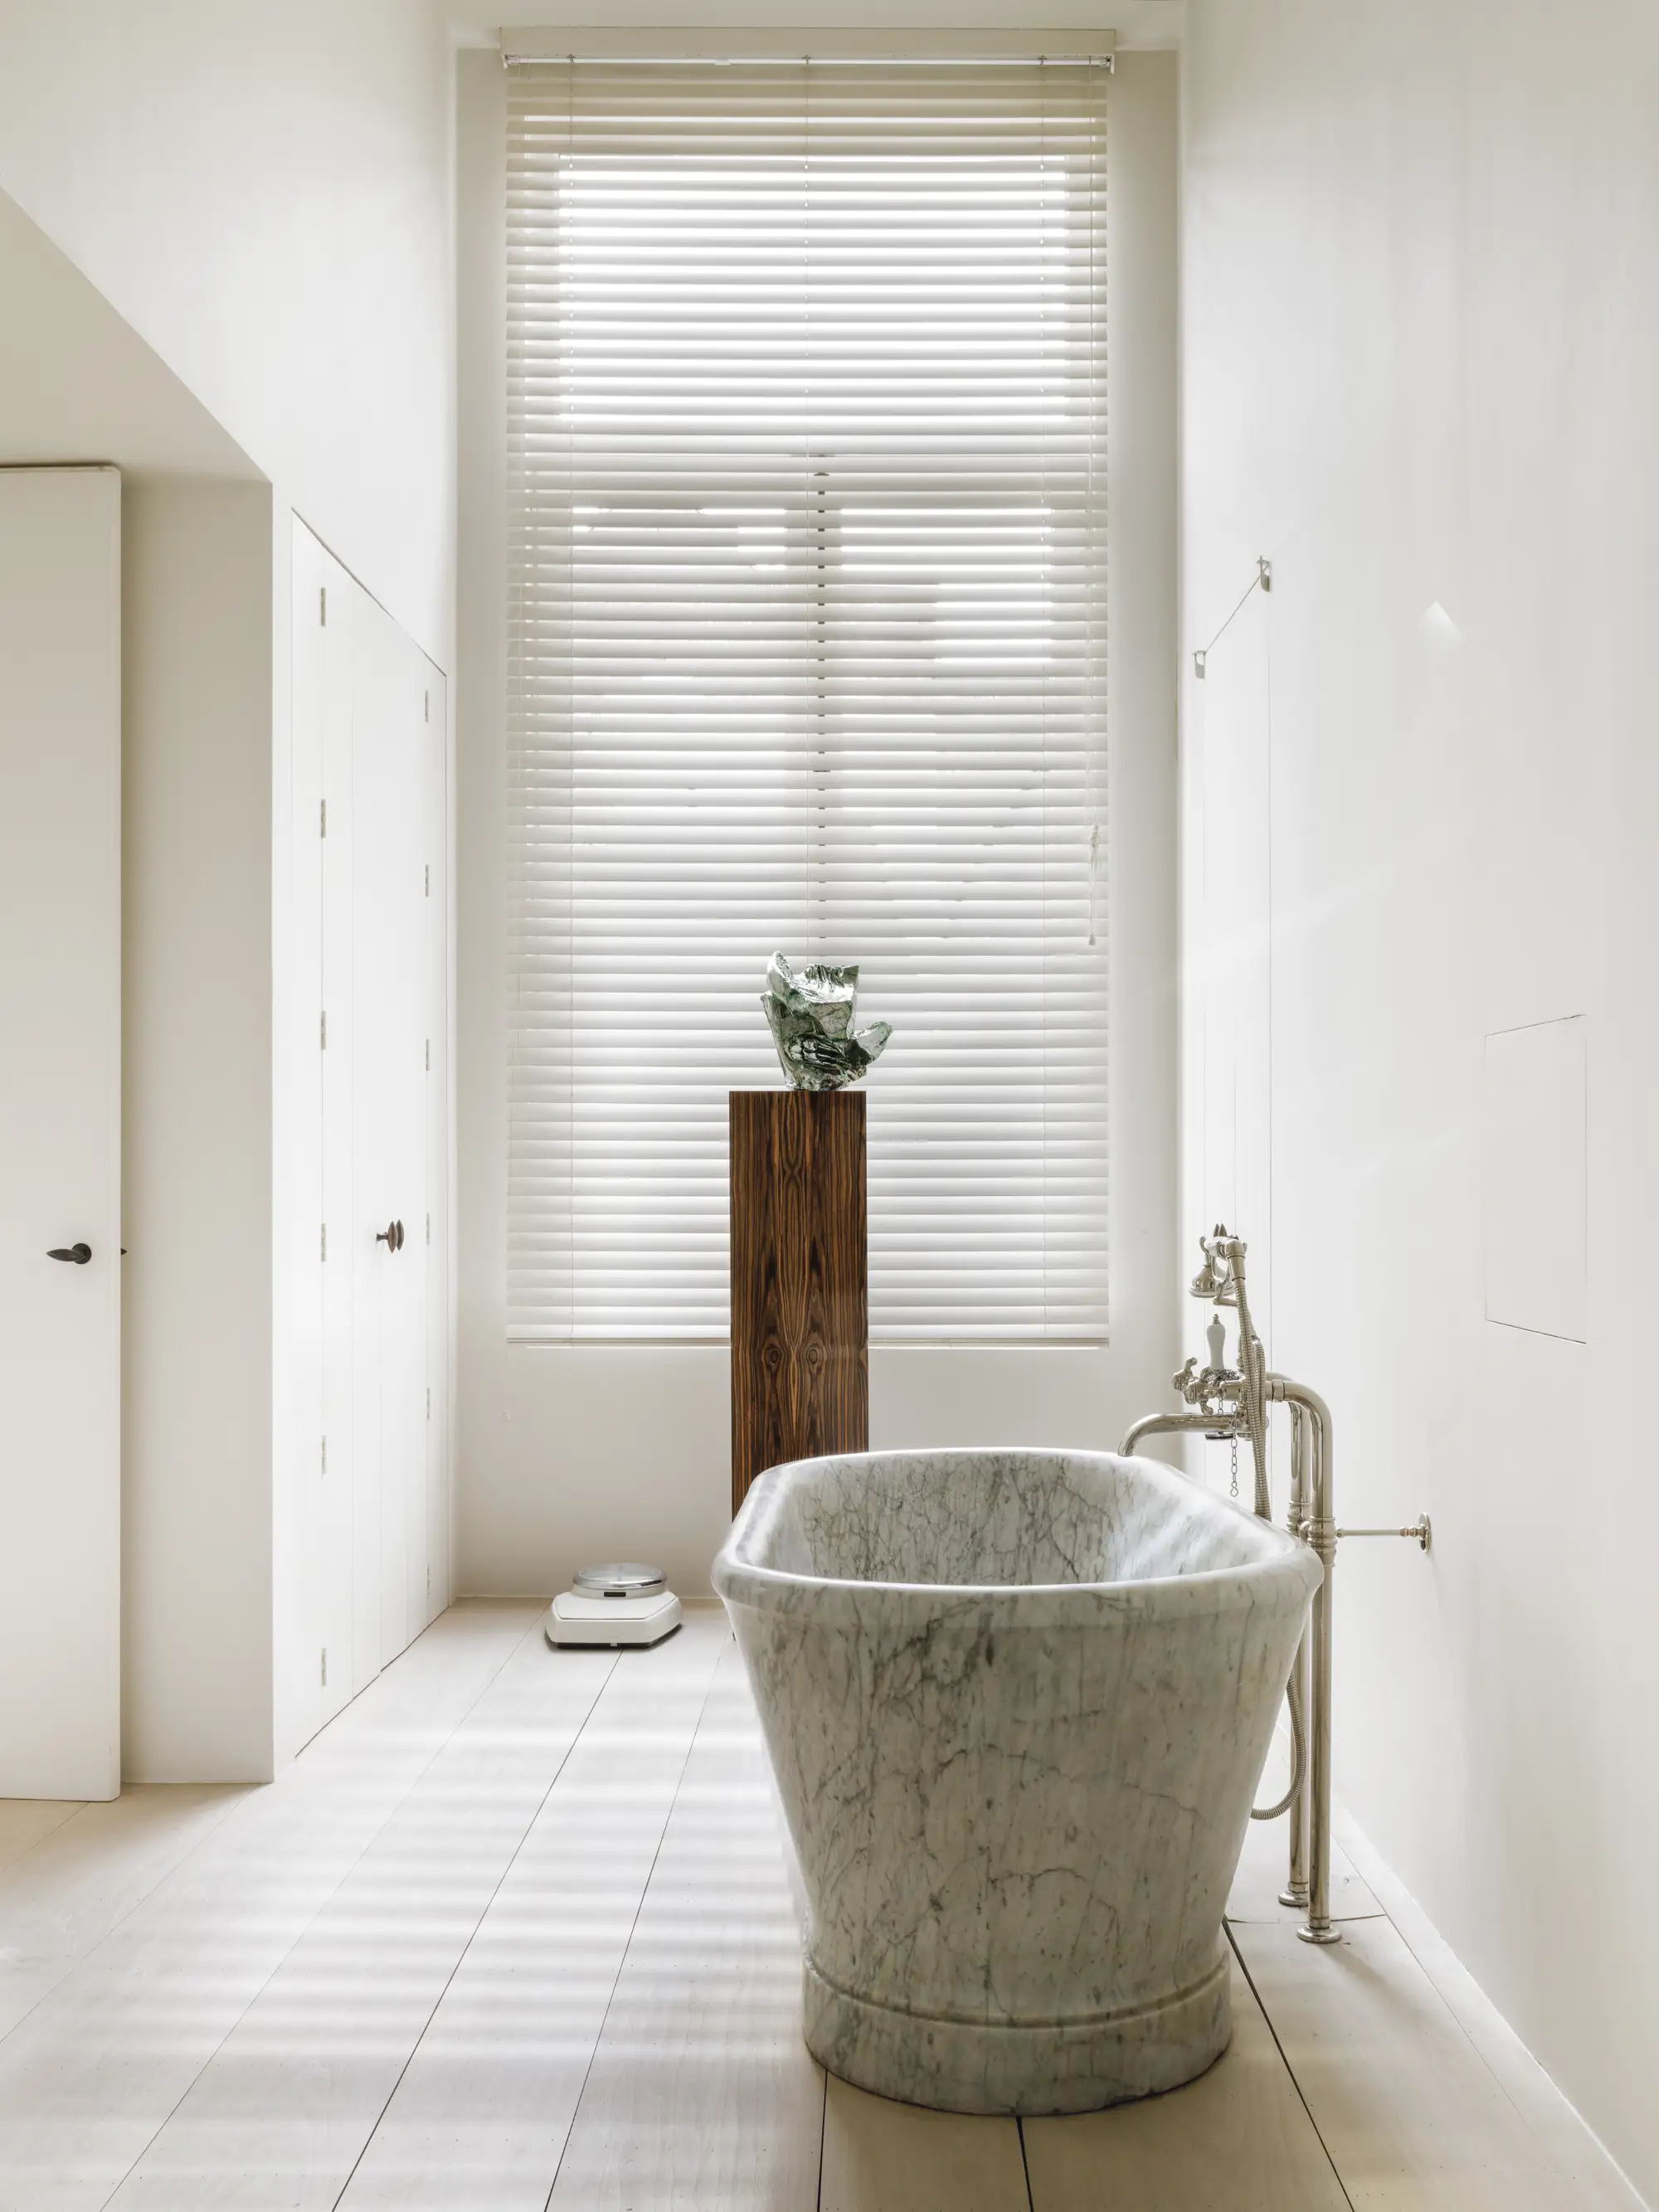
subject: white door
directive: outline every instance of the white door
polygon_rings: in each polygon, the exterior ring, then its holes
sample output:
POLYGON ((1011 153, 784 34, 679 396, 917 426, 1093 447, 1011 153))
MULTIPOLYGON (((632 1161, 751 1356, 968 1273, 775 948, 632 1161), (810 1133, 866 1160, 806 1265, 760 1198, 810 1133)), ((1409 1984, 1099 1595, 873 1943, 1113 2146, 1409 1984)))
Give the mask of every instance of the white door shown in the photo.
POLYGON ((295 524, 293 624, 294 957, 307 988, 296 990, 294 1059, 307 1094, 295 1128, 295 1188, 306 1194, 290 1226, 293 1241, 295 1420, 303 1632, 295 1695, 307 1735, 333 1716, 361 1685, 353 1672, 353 1287, 348 1222, 352 1158, 350 742, 352 659, 351 580, 309 532, 295 524))
POLYGON ((106 1800, 119 1790, 121 996, 119 476, 112 469, 0 470, 0 1796, 106 1800))
POLYGON ((428 665, 425 672, 423 738, 426 760, 425 854, 428 1072, 425 1083, 427 1178, 427 1385, 429 1395, 427 1449, 427 1575, 421 1619, 428 1623, 449 1603, 451 1572, 450 1466, 450 1144, 449 773, 446 684, 441 672, 428 665))
POLYGON ((294 568, 295 955, 299 972, 314 980, 314 1000, 299 991, 295 1059, 316 1068, 296 1139, 296 1181, 309 1195, 295 1223, 301 1520, 302 1711, 319 1726, 410 1642, 448 1601, 447 763, 441 676, 355 579, 296 521, 294 568))
POLYGON ((355 1264, 356 1269, 355 1462, 359 1488, 360 1569, 367 1578, 379 1558, 379 1622, 360 1645, 360 1659, 372 1642, 377 1666, 388 1662, 425 1626, 428 1563, 426 1260, 428 1086, 425 662, 380 606, 361 594, 356 605, 353 729, 355 1264))
POLYGON ((321 906, 319 1021, 325 1048, 320 1051, 321 1220, 324 1224, 320 1285, 319 1603, 321 1718, 329 1717, 374 1675, 360 1668, 355 1548, 356 1524, 355 1279, 353 1224, 355 1010, 352 770, 355 580, 319 546, 316 556, 316 639, 320 663, 321 787, 318 824, 321 906))

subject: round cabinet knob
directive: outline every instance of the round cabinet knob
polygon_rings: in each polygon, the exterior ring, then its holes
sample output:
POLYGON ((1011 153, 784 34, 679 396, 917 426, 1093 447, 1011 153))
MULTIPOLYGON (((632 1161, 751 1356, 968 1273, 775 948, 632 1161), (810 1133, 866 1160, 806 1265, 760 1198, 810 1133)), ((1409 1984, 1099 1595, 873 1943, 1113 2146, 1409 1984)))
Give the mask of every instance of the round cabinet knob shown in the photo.
POLYGON ((83 1242, 78 1242, 70 1248, 52 1248, 46 1255, 55 1261, 82 1266, 88 1264, 93 1255, 90 1246, 83 1242))
POLYGON ((395 1253, 402 1249, 404 1241, 404 1229, 402 1221, 395 1218, 384 1231, 377 1232, 375 1241, 386 1243, 390 1253, 395 1253))

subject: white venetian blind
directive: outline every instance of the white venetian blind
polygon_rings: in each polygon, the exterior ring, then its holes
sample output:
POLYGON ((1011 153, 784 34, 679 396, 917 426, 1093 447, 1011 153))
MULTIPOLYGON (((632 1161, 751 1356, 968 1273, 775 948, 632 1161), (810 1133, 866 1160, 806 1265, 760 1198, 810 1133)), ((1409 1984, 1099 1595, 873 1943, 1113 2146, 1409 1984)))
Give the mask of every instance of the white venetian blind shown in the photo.
POLYGON ((727 1328, 726 1091, 782 1081, 758 1002, 769 953, 860 961, 862 1018, 890 1019, 895 1040, 869 1078, 870 1324, 875 1339, 982 1342, 1097 1340, 1106 1325, 1104 216, 1106 71, 1082 64, 572 64, 514 70, 509 88, 507 191, 512 930, 508 1275, 510 1330, 521 1338, 720 1339, 727 1328))

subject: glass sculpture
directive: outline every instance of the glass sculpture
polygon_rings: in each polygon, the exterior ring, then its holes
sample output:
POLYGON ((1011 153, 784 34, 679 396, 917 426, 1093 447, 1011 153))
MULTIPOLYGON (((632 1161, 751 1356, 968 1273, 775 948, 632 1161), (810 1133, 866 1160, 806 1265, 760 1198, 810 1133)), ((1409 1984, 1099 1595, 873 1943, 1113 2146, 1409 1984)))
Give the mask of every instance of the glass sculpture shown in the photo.
POLYGON ((890 1024, 877 1022, 854 1031, 859 967, 812 963, 797 972, 781 953, 775 953, 768 968, 766 993, 762 1000, 784 1073, 793 1087, 811 1091, 835 1090, 859 1081, 882 1052, 892 1034, 890 1024))

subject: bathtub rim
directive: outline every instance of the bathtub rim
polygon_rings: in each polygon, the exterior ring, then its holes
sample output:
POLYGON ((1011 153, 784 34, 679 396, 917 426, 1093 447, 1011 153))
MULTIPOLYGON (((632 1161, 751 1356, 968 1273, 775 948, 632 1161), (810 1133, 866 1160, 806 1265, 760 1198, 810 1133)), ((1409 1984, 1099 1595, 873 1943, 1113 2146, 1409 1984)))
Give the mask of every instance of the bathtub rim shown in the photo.
POLYGON ((1167 1619, 1279 1602, 1305 1606, 1324 1578, 1317 1556, 1305 1541, 1231 1499, 1218 1497, 1182 1470, 1147 1456, 1066 1447, 983 1443, 828 1454, 779 1463, 756 1478, 711 1567, 712 1587, 726 1603, 763 1612, 804 1612, 815 1607, 859 1613, 861 1601, 939 1614, 994 1605, 1005 1625, 1036 1627, 1073 1624, 1082 1619, 1152 1613, 1167 1619), (974 1583, 919 1582, 807 1574, 763 1565, 748 1555, 793 1478, 823 1467, 988 1455, 1101 1463, 1147 1469, 1176 1495, 1186 1491, 1206 1511, 1231 1516, 1247 1526, 1261 1555, 1244 1563, 1174 1574, 1089 1582, 974 1583))

